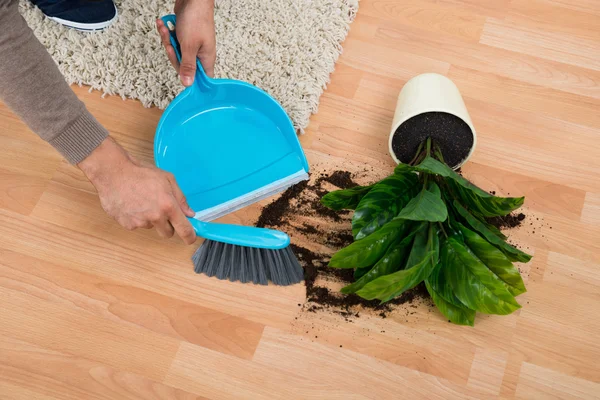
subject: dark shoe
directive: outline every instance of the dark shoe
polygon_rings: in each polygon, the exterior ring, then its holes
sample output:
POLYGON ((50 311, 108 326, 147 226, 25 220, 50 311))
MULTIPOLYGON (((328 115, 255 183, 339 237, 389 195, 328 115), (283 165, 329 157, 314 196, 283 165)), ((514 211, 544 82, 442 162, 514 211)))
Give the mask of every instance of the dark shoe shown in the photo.
POLYGON ((112 0, 31 0, 47 17, 65 26, 79 30, 86 31, 92 31, 104 29, 117 19, 117 10, 112 0))

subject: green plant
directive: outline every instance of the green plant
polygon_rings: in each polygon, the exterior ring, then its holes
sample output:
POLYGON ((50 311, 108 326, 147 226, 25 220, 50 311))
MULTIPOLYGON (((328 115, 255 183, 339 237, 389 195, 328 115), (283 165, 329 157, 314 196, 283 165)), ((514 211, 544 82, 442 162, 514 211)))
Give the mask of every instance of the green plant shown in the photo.
POLYGON ((526 291, 523 281, 513 262, 529 262, 531 256, 508 244, 504 235, 495 227, 487 223, 486 218, 507 215, 521 206, 525 198, 504 198, 493 196, 469 182, 445 164, 440 149, 428 139, 422 144, 413 160, 408 164, 398 164, 393 174, 373 185, 330 192, 321 199, 322 204, 334 210, 353 209, 352 230, 355 241, 332 256, 328 266, 336 268, 354 268, 355 282, 343 288, 342 293, 354 293, 368 300, 378 299, 385 303, 423 282, 437 307, 445 317, 453 323, 474 326, 475 312, 505 315, 521 308, 514 297, 526 291))

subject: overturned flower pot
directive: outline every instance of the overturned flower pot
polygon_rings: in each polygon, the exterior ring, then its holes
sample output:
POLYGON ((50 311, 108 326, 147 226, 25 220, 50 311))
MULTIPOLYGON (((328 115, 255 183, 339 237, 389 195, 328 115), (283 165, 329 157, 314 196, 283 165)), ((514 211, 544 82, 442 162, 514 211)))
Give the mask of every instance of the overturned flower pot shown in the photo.
POLYGON ((411 79, 401 90, 389 142, 391 156, 399 163, 391 175, 368 186, 357 186, 328 193, 321 198, 322 204, 333 210, 354 209, 351 225, 354 242, 334 254, 327 265, 333 268, 353 270, 354 282, 340 290, 344 294, 354 294, 368 301, 380 301, 385 304, 423 283, 434 303, 447 320, 456 324, 473 326, 476 313, 507 315, 521 308, 516 297, 527 291, 515 262, 528 263, 532 257, 505 241, 508 237, 490 222, 495 218, 506 217, 523 205, 525 197, 498 197, 478 187, 454 171, 468 160, 475 146, 476 134, 458 88, 446 77, 435 74, 424 74, 411 79))
POLYGON ((420 146, 429 137, 440 147, 445 163, 453 169, 457 169, 469 159, 476 145, 476 132, 461 95, 456 85, 445 76, 433 73, 425 73, 417 76, 408 81, 402 89, 399 95, 389 140, 389 151, 396 163, 409 164, 420 146))

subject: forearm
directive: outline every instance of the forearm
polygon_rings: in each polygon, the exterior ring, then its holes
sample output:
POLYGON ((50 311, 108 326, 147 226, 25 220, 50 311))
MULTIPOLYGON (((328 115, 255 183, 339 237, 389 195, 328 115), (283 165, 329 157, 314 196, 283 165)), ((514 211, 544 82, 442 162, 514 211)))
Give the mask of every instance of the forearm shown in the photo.
POLYGON ((83 103, 78 99, 64 79, 53 60, 41 43, 39 42, 18 11, 18 0, 0 0, 0 97, 33 131, 59 151, 69 162, 76 164, 84 159, 102 142, 108 137, 108 133, 88 111, 83 103))

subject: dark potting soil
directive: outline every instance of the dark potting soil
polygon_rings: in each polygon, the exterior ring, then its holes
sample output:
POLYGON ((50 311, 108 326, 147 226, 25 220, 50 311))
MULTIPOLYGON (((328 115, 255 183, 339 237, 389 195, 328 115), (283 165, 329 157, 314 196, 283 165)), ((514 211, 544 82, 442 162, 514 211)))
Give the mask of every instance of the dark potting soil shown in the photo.
POLYGON ((396 130, 392 139, 392 148, 397 158, 404 163, 409 163, 416 154, 419 146, 426 138, 431 138, 433 142, 440 146, 444 160, 450 167, 455 167, 466 158, 473 144, 474 139, 470 127, 461 119, 451 114, 440 112, 427 112, 411 118, 405 122, 396 130))
MULTIPOLYGON (((331 173, 322 173, 317 176, 312 176, 310 181, 294 185, 284 192, 281 197, 264 207, 257 223, 258 226, 279 228, 291 235, 294 242, 295 233, 301 234, 309 240, 311 248, 313 243, 320 252, 313 251, 297 244, 291 244, 294 253, 304 268, 307 304, 303 307, 306 312, 330 311, 339 314, 346 319, 358 317, 355 307, 375 310, 374 314, 384 319, 389 312, 406 303, 412 304, 419 299, 430 298, 423 283, 405 293, 401 296, 382 305, 378 300, 370 301, 363 299, 356 295, 346 295, 324 286, 328 281, 339 282, 345 285, 354 282, 354 271, 350 269, 337 269, 326 266, 333 253, 353 242, 350 222, 351 216, 349 211, 336 212, 321 205, 320 198, 330 190, 337 188, 342 189, 356 186, 351 173, 347 171, 335 171, 331 173)), ((526 217, 522 212, 504 217, 489 219, 488 222, 500 229, 518 227, 526 217)))
POLYGON ((340 222, 342 220, 341 215, 348 214, 348 210, 335 211, 326 207, 321 204, 320 199, 314 199, 310 204, 312 208, 315 212, 319 216, 328 218, 336 222, 340 222))
POLYGON ((520 226, 522 222, 526 217, 524 213, 511 213, 510 215, 490 218, 486 218, 487 222, 499 229, 514 228, 520 226))
POLYGON ((309 304, 305 311, 315 312, 327 309, 339 313, 347 319, 357 315, 349 309, 358 306, 377 311, 377 315, 387 315, 395 305, 411 303, 416 299, 429 296, 423 284, 405 293, 401 296, 383 305, 378 300, 370 301, 363 299, 356 295, 346 295, 317 284, 318 277, 346 284, 354 282, 354 269, 341 269, 331 268, 326 265, 334 252, 354 242, 351 230, 349 211, 345 210, 337 212, 324 207, 320 202, 320 198, 329 191, 322 186, 324 182, 343 190, 357 185, 349 171, 335 171, 331 173, 321 173, 312 184, 305 182, 293 186, 286 191, 275 201, 264 207, 257 223, 261 227, 279 227, 292 236, 294 232, 300 232, 322 248, 332 249, 330 254, 315 252, 296 244, 291 244, 292 250, 304 268, 305 275, 306 297, 309 304), (325 222, 314 225, 304 222, 294 225, 294 218, 307 217, 312 221, 316 219, 325 222))
POLYGON ((290 204, 290 200, 294 198, 305 189, 308 183, 307 181, 303 181, 289 188, 277 199, 265 207, 262 211, 256 224, 257 227, 264 227, 268 226, 275 227, 279 226, 282 222, 282 217, 289 212, 290 204))
POLYGON ((302 226, 297 228, 300 232, 302 232, 306 234, 315 234, 319 233, 318 229, 315 227, 306 223, 305 222, 302 226))
MULTIPOLYGON (((393 306, 408 303, 412 303, 417 299, 430 297, 423 282, 418 286, 406 292, 402 295, 388 302, 383 304, 378 300, 366 300, 355 294, 346 295, 338 293, 333 293, 329 288, 315 285, 315 281, 320 274, 329 275, 331 270, 337 271, 336 269, 326 267, 327 269, 311 266, 305 267, 305 280, 307 300, 320 305, 326 308, 339 308, 347 312, 353 307, 358 306, 365 308, 379 311, 379 316, 385 318, 388 312, 393 311, 393 306)), ((348 270, 340 270, 336 275, 344 282, 353 282, 353 270, 348 270), (350 271, 350 275, 344 272, 350 271)), ((313 311, 310 307, 308 311, 313 311)))
POLYGON ((359 185, 353 181, 351 173, 348 171, 340 171, 338 170, 329 175, 321 176, 317 181, 319 185, 323 181, 328 182, 341 189, 345 189, 355 187, 359 185))

